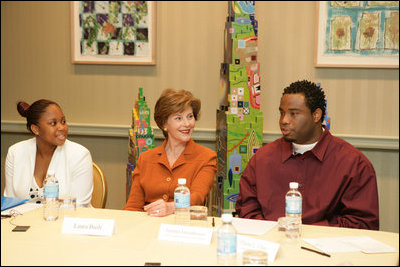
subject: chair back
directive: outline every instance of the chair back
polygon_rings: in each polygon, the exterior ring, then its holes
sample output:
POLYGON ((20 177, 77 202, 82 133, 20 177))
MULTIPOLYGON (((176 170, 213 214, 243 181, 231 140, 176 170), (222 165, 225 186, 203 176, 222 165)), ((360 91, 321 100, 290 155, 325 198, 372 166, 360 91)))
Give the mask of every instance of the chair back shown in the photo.
POLYGON ((107 184, 106 179, 102 171, 97 164, 93 162, 93 191, 92 195, 91 204, 94 208, 105 208, 105 206, 107 198, 107 184))

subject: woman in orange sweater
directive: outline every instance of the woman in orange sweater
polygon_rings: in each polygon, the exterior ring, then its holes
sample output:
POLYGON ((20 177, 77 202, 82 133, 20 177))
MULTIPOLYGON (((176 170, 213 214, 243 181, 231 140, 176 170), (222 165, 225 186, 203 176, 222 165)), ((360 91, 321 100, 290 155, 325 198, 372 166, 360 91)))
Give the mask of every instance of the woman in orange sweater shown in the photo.
POLYGON ((174 191, 177 185, 178 178, 186 178, 186 184, 190 191, 191 205, 204 205, 206 197, 211 188, 216 170, 216 153, 212 150, 195 143, 191 138, 195 123, 198 119, 201 106, 200 100, 194 97, 191 92, 184 90, 165 89, 162 93, 155 106, 154 119, 166 138, 161 146, 152 149, 141 153, 137 161, 136 167, 132 175, 133 181, 129 197, 124 210, 145 211, 152 216, 166 216, 174 213, 174 191))

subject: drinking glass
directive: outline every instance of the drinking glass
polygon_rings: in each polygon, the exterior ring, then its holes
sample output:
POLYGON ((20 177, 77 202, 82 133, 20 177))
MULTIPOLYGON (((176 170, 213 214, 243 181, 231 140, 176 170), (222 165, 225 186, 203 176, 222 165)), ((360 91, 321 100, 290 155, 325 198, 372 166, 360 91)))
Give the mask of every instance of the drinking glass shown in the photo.
POLYGON ((208 208, 205 206, 191 206, 190 209, 190 219, 193 223, 195 225, 203 226, 207 226, 207 224, 208 208))
POLYGON ((268 265, 268 255, 265 251, 257 250, 247 250, 243 252, 243 265, 246 266, 264 266, 268 265))
POLYGON ((60 206, 60 210, 69 211, 75 211, 76 209, 76 197, 72 196, 63 196, 59 198, 60 206))

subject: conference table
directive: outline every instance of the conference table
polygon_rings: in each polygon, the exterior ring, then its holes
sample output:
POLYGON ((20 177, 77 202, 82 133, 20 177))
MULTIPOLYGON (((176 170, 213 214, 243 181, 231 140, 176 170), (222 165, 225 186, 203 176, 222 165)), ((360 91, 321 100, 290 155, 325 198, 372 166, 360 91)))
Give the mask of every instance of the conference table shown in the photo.
MULTIPOLYGON (((43 221, 43 208, 39 208, 14 217, 1 220, 1 265, 134 265, 141 265, 158 263, 169 266, 186 265, 217 265, 217 247, 216 230, 222 223, 219 217, 214 217, 215 227, 212 227, 212 217, 207 217, 208 221, 201 227, 210 227, 214 229, 211 241, 208 245, 177 242, 158 239, 158 234, 161 224, 174 224, 174 215, 163 217, 152 217, 143 212, 137 212, 107 209, 79 208, 65 215, 61 213, 59 219, 55 221, 43 221), (111 219, 115 220, 115 233, 111 236, 102 236, 67 234, 62 233, 64 216, 80 218, 111 219), (25 232, 11 232, 15 225, 28 225, 31 227, 25 232)), ((356 236, 368 236, 395 248, 396 252, 390 253, 367 254, 359 252, 333 253, 328 257, 301 249, 298 245, 294 245, 287 241, 284 232, 278 230, 278 225, 263 235, 250 237, 281 244, 274 260, 270 265, 374 265, 399 265, 399 234, 390 232, 319 226, 302 225, 302 238, 310 238, 356 236)), ((237 255, 237 265, 241 265, 241 254, 237 255)), ((300 244, 310 247, 302 239, 300 244)))

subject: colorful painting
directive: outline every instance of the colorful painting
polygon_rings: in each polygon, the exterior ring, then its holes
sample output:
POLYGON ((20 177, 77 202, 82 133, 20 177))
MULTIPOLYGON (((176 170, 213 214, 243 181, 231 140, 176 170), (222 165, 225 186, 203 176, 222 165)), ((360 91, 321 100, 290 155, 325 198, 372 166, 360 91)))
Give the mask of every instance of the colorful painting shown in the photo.
POLYGON ((260 97, 261 89, 260 84, 259 65, 257 58, 258 24, 254 16, 254 1, 229 1, 228 18, 226 24, 225 62, 221 64, 220 77, 220 107, 217 111, 217 127, 216 135, 218 164, 217 165, 217 175, 211 195, 212 215, 219 216, 224 212, 234 212, 236 202, 239 192, 239 181, 250 159, 262 145, 263 129, 263 116, 260 110, 260 97))
POLYGON ((317 3, 317 15, 315 67, 339 67, 374 68, 398 68, 399 52, 399 1, 321 1, 317 3))
POLYGON ((149 1, 71 1, 72 25, 72 58, 73 63, 97 64, 155 64, 155 44, 154 40, 155 34, 155 2, 149 1))

